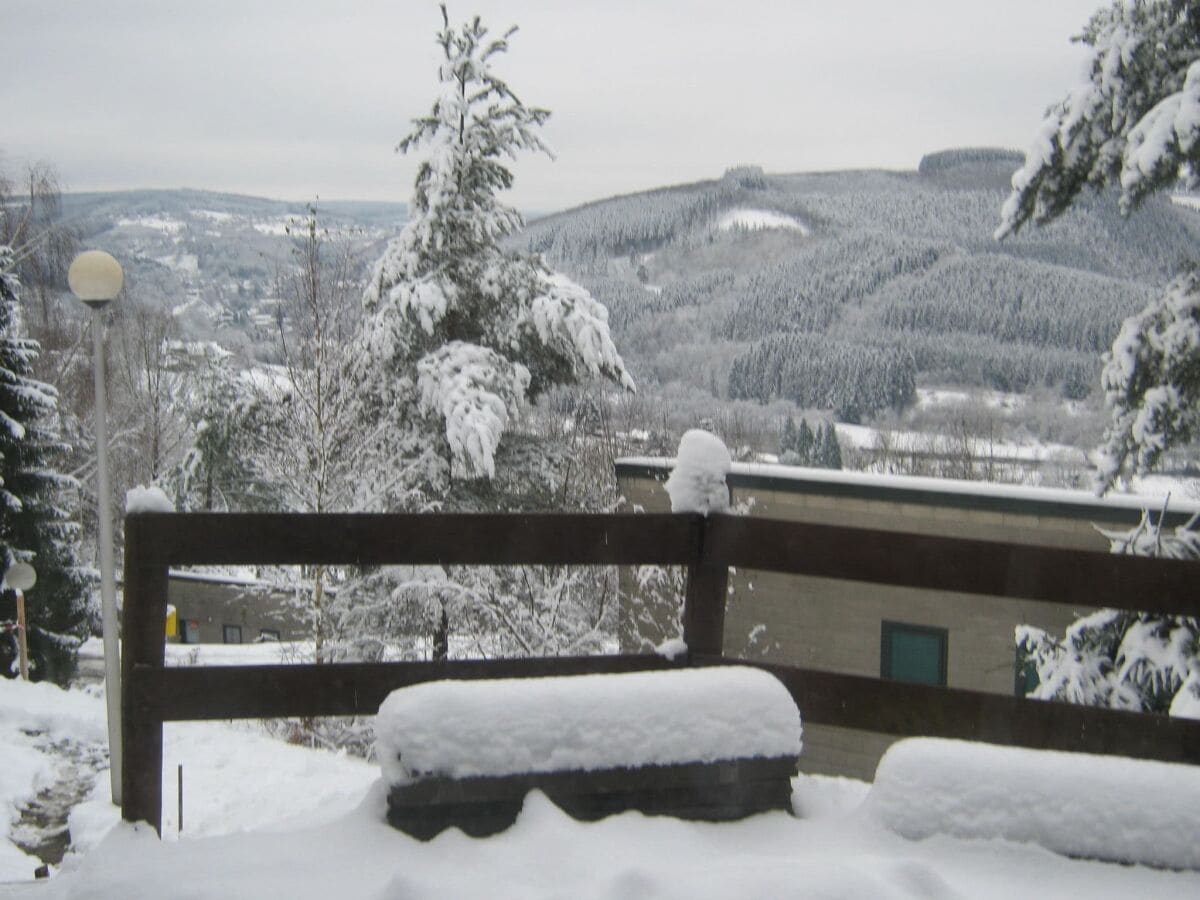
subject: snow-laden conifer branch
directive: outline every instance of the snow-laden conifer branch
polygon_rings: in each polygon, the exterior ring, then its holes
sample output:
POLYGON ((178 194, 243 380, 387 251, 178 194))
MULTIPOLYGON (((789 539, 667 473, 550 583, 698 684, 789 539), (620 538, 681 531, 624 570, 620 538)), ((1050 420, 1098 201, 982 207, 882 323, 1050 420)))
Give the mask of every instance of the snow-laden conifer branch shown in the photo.
POLYGON ((1142 312, 1126 320, 1106 357, 1101 381, 1111 418, 1100 455, 1098 485, 1103 491, 1131 474, 1143 474, 1157 464, 1169 447, 1185 444, 1200 434, 1200 271, 1191 271, 1176 278, 1162 295, 1151 302, 1142 312))
POLYGON ((1078 40, 1093 49, 1080 83, 1048 111, 1026 155, 1025 164, 1013 175, 1011 195, 1003 205, 997 239, 1013 234, 1028 222, 1045 223, 1063 213, 1085 187, 1100 188, 1110 184, 1120 184, 1122 212, 1131 211, 1147 196, 1180 180, 1193 187, 1200 183, 1200 4, 1193 0, 1148 0, 1144 2, 1115 1, 1111 7, 1097 12, 1078 40))

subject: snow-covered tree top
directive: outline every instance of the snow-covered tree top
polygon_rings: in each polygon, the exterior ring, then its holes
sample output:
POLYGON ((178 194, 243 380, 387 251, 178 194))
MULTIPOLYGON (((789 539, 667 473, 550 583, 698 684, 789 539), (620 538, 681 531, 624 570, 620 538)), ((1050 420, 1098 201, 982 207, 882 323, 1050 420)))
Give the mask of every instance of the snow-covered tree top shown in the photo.
MULTIPOLYGON (((494 57, 507 50, 512 30, 493 40, 477 16, 455 29, 442 6, 443 26, 436 37, 444 55, 439 70, 441 89, 429 114, 413 121, 413 130, 397 145, 398 152, 422 151, 425 155, 418 169, 409 221, 376 263, 362 299, 367 314, 361 335, 361 375, 382 406, 404 416, 415 386, 420 415, 441 421, 452 470, 467 477, 494 476, 494 458, 500 439, 524 401, 557 384, 571 384, 599 374, 632 391, 634 383, 612 341, 606 308, 569 279, 551 272, 540 259, 502 250, 498 242, 523 224, 517 212, 500 202, 498 194, 512 185, 512 175, 504 163, 521 151, 551 153, 537 132, 550 112, 525 105, 493 69, 494 57)), ((411 415, 406 426, 396 422, 396 434, 414 426, 411 415)), ((408 443, 433 443, 410 436, 408 443)))
POLYGON ((1015 232, 1027 222, 1046 223, 1066 210, 1085 186, 1121 185, 1121 211, 1128 212, 1148 195, 1181 179, 1191 188, 1200 183, 1200 4, 1194 0, 1151 0, 1134 3, 1118 0, 1109 8, 1096 13, 1078 40, 1093 48, 1080 80, 1064 99, 1050 109, 1026 155, 1025 163, 1012 177, 1012 193, 1003 206, 997 239, 1015 232))

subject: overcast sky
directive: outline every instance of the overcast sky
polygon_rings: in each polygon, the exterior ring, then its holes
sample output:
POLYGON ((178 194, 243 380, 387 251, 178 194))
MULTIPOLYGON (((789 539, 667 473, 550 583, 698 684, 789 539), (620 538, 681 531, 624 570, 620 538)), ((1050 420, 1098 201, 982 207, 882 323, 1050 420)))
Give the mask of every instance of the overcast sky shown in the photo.
MULTIPOLYGON (((515 165, 517 184, 509 199, 523 209, 547 211, 610 195, 719 175, 729 165, 749 163, 777 172, 873 167, 913 169, 924 152, 969 144, 1026 148, 1044 111, 1078 76, 1084 52, 1070 41, 1102 0, 640 0, 457 0, 449 5, 453 22, 478 12, 496 33, 513 23, 521 27, 496 68, 524 100, 554 111, 545 133, 558 160, 524 159, 515 165)), ((432 40, 440 21, 436 3, 425 0, 187 0, 0 0, 0 55, 6 71, 0 85, 0 163, 11 170, 34 158, 51 161, 67 190, 189 187, 285 198, 408 200, 416 163, 392 152, 411 118, 427 111, 434 96, 439 49, 432 40)))

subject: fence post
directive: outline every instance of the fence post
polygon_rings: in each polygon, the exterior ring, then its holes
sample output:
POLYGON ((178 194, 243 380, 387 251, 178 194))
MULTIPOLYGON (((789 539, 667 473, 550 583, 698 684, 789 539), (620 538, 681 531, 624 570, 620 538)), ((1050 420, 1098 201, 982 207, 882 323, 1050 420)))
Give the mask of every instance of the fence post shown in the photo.
POLYGON ((128 515, 125 521, 124 599, 122 615, 122 727, 123 742, 122 816, 126 821, 148 821, 161 836, 162 798, 163 723, 159 712, 137 707, 133 701, 140 683, 162 668, 164 663, 165 623, 168 582, 168 565, 154 553, 152 523, 141 515, 128 515))
POLYGON ((722 656, 725 609, 728 584, 728 565, 715 563, 710 558, 708 542, 708 518, 696 515, 693 533, 694 558, 688 567, 683 622, 683 637, 688 649, 689 660, 698 655, 722 656))

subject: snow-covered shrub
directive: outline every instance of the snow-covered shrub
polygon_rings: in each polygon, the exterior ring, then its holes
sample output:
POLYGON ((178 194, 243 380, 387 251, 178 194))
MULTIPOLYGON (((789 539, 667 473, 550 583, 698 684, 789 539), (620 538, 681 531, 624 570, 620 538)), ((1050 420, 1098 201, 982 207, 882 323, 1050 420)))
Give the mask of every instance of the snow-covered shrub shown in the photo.
MULTIPOLYGON (((1103 608, 1073 623, 1060 641, 1042 629, 1024 625, 1016 627, 1017 649, 1037 673, 1038 685, 1027 695, 1036 699, 1059 700, 1088 705, 1200 718, 1200 621, 1193 617, 1161 615, 1103 608)), ((1102 532, 1110 539, 1113 552, 1178 559, 1200 559, 1200 535, 1192 528, 1195 520, 1163 534, 1160 522, 1152 524, 1147 513, 1137 527, 1124 532, 1102 532)))

